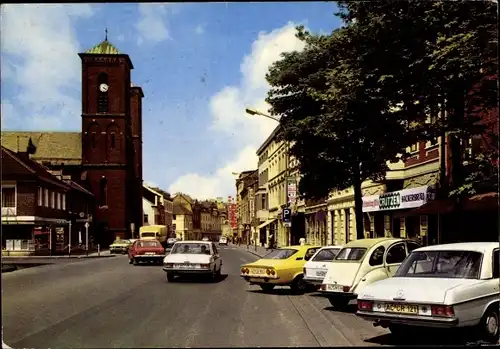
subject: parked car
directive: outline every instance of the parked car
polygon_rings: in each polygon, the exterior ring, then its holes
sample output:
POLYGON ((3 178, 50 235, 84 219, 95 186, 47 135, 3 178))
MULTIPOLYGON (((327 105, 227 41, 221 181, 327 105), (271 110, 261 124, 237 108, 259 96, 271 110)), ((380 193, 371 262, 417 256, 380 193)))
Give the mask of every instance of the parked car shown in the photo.
POLYGON ((499 338, 499 304, 500 298, 499 275, 499 242, 471 242, 429 246, 415 249, 403 263, 393 278, 380 281, 366 287, 359 293, 357 315, 378 325, 389 328, 394 335, 409 335, 412 326, 445 328, 460 327, 476 327, 483 339, 496 344, 499 338))
POLYGON ((341 249, 341 246, 327 246, 321 248, 314 254, 310 260, 305 263, 303 273, 304 271, 304 280, 309 284, 321 286, 328 270, 328 267, 341 249))
POLYGON ((228 244, 228 242, 227 237, 223 237, 225 236, 221 237, 220 237, 219 241, 219 245, 223 245, 227 246, 228 244))
POLYGON ((167 250, 171 250, 171 249, 177 240, 176 238, 172 238, 172 237, 167 239, 165 249, 167 250))
POLYGON ((242 265, 240 276, 252 285, 259 285, 264 292, 270 292, 276 285, 285 286, 290 286, 293 293, 300 294, 305 292, 307 284, 304 280, 303 269, 305 264, 321 246, 302 245, 304 246, 290 246, 277 249, 269 253, 255 262, 242 265))
POLYGON ((185 275, 208 275, 215 281, 221 277, 222 259, 219 255, 217 248, 213 242, 197 241, 186 241, 184 242, 176 242, 172 248, 170 254, 165 257, 163 261, 164 266, 163 269, 166 273, 168 282, 173 282, 176 276, 185 275))
POLYGON ((142 262, 156 263, 161 264, 162 261, 165 255, 165 251, 160 242, 156 240, 146 239, 140 239, 135 241, 130 248, 128 253, 129 257, 129 263, 136 265, 142 262))
POLYGON ((337 255, 334 260, 328 267, 328 271, 321 286, 320 291, 323 295, 328 298, 332 306, 340 308, 347 306, 350 300, 355 299, 361 290, 368 285, 380 280, 385 279, 394 275, 397 269, 410 252, 421 246, 413 240, 387 237, 382 238, 363 239, 352 241, 346 244, 337 255))
POLYGON ((110 253, 112 254, 117 253, 126 254, 128 251, 131 244, 130 240, 124 239, 116 239, 109 247, 110 253))
POLYGON ((208 242, 206 241, 210 241, 211 240, 207 237, 203 237, 202 240, 203 241, 208 242))

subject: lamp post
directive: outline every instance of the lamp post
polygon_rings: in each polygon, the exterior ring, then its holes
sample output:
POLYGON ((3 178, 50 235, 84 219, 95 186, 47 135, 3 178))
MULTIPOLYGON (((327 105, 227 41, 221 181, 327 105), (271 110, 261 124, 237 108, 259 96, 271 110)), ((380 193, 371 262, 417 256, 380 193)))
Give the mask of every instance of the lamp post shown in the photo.
POLYGON ((258 115, 266 117, 274 120, 279 122, 280 120, 278 117, 272 116, 268 114, 264 113, 252 108, 246 108, 245 111, 248 114, 253 116, 254 115, 258 115))

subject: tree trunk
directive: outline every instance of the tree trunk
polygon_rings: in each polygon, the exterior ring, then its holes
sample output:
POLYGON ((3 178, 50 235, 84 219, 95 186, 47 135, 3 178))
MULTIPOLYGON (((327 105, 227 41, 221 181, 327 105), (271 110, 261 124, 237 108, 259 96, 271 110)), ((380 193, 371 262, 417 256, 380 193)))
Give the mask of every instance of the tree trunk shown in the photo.
POLYGON ((353 182, 354 190, 355 211, 356 225, 356 229, 357 239, 365 239, 364 228, 364 224, 362 206, 362 191, 361 187, 362 181, 359 172, 355 177, 353 182))

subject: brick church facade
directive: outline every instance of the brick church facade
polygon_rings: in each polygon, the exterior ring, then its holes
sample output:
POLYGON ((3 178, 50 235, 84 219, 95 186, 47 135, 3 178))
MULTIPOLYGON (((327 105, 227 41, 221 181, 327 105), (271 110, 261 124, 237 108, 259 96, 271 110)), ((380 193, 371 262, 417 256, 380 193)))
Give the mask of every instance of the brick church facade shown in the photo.
POLYGON ((49 169, 61 171, 93 193, 96 200, 96 207, 92 219, 93 237, 103 244, 111 243, 116 237, 129 238, 138 231, 143 219, 142 198, 142 99, 144 95, 141 88, 131 83, 131 70, 134 68, 129 56, 121 53, 106 39, 91 49, 79 54, 82 64, 82 99, 81 132, 2 132, 2 145, 14 151, 24 151, 30 138, 38 150, 31 158, 49 169))

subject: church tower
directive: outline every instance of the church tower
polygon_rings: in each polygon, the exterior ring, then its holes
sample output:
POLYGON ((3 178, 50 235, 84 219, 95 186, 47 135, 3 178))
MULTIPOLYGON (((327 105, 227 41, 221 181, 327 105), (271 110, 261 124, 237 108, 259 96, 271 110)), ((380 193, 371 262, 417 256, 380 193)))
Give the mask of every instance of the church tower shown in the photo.
POLYGON ((131 87, 131 71, 134 67, 128 55, 120 53, 107 39, 107 32, 106 39, 91 49, 79 54, 82 62, 82 164, 87 180, 96 199, 96 212, 94 224, 96 228, 99 241, 104 244, 112 242, 116 237, 131 238, 133 229, 136 233, 142 223, 142 127, 140 103, 143 93, 141 87, 131 87), (135 107, 132 113, 131 104, 135 107))

